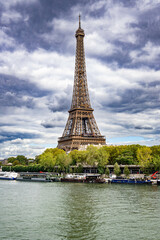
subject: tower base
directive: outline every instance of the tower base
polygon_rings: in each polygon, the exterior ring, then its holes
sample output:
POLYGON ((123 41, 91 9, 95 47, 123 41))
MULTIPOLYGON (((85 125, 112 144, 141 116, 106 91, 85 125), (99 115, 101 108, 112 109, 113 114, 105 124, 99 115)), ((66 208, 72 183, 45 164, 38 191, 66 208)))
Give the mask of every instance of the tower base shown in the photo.
POLYGON ((105 145, 106 143, 105 137, 103 136, 71 136, 67 137, 63 137, 59 138, 58 143, 58 148, 61 149, 65 150, 66 152, 71 151, 76 149, 77 150, 83 145, 105 145))

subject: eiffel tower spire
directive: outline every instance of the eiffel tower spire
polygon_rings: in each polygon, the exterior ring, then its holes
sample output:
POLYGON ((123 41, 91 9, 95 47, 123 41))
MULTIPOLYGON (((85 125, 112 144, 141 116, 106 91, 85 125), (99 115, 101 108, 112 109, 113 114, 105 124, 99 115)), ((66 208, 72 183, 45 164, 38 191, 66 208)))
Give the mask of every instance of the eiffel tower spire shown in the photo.
POLYGON ((74 83, 72 101, 71 107, 69 111, 69 115, 67 123, 62 136, 58 142, 58 147, 68 151, 75 149, 78 149, 81 145, 94 144, 94 145, 101 144, 105 145, 105 138, 101 135, 95 120, 91 106, 88 89, 86 69, 85 61, 84 42, 84 37, 85 35, 84 31, 81 27, 81 18, 79 14, 79 27, 75 34, 77 44, 76 45, 75 73, 74 79, 74 83))
POLYGON ((81 15, 79 13, 79 27, 81 30, 81 15))
POLYGON ((73 92, 72 102, 71 109, 78 108, 91 108, 91 107, 88 90, 87 82, 87 78, 85 62, 84 41, 83 43, 83 41, 84 35, 85 37, 84 31, 81 27, 80 14, 79 17, 79 27, 76 32, 75 36, 77 40, 76 52, 75 69, 74 85, 73 92))

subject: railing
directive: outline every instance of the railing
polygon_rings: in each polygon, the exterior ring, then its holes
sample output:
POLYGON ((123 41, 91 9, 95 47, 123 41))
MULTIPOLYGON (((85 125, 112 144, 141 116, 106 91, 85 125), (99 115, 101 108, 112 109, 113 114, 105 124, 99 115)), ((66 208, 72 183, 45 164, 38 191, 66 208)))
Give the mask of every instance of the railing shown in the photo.
POLYGON ((106 137, 104 136, 99 136, 93 135, 95 136, 91 135, 84 134, 80 135, 71 135, 57 138, 60 140, 75 138, 81 138, 79 137, 84 138, 95 138, 106 139, 106 137))

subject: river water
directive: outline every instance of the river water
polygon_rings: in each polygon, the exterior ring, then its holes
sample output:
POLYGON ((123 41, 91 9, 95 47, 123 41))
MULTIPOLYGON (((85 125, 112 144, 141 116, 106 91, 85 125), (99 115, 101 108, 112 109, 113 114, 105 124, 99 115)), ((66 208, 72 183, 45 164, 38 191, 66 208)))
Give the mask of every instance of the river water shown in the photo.
POLYGON ((0 181, 0 239, 5 240, 70 240, 68 239, 88 240, 160 240, 160 186, 144 186, 134 185, 102 184, 64 183, 41 183, 27 182, 5 181, 0 181))

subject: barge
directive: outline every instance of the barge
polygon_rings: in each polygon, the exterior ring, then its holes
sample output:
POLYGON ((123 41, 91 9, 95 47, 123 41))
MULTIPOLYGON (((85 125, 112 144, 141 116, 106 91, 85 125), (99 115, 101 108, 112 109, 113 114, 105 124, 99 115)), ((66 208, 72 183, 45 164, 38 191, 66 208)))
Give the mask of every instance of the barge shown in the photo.
POLYGON ((16 180, 19 181, 26 181, 31 182, 29 181, 36 182, 50 182, 52 181, 49 175, 45 173, 21 173, 19 178, 18 176, 16 180))
POLYGON ((111 179, 110 182, 111 183, 128 184, 152 184, 152 181, 150 180, 146 180, 132 179, 111 179))
POLYGON ((66 176, 61 178, 61 182, 65 182, 80 183, 104 183, 106 182, 103 178, 99 177, 102 175, 98 174, 67 174, 66 176))

